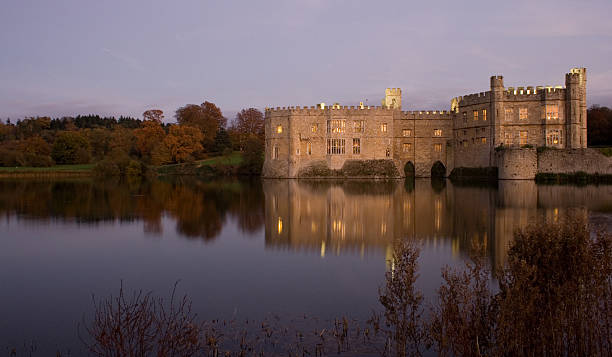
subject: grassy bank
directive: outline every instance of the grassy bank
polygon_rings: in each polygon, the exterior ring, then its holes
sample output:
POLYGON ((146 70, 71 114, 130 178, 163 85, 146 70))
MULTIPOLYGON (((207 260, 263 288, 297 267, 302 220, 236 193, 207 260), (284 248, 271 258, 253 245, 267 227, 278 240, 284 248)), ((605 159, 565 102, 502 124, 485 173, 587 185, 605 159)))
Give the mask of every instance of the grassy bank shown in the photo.
POLYGON ((207 176, 225 176, 238 174, 238 169, 243 161, 243 155, 239 152, 234 152, 227 155, 218 156, 190 163, 186 163, 166 165, 159 166, 154 170, 160 175, 184 175, 207 176))
POLYGON ((60 176, 87 176, 92 175, 95 164, 80 164, 76 165, 58 165, 47 167, 0 167, 0 177, 38 177, 45 176, 51 177, 60 176))

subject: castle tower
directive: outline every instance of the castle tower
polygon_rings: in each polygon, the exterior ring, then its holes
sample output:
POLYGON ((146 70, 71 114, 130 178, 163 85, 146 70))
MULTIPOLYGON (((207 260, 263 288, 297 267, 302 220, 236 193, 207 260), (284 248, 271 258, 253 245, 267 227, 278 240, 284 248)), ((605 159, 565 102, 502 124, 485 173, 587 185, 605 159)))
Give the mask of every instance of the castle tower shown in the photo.
POLYGON ((490 80, 491 92, 490 116, 491 120, 489 125, 493 126, 491 129, 494 134, 491 143, 491 150, 502 142, 501 124, 504 113, 503 100, 503 93, 505 89, 504 87, 503 76, 499 75, 491 76, 490 80))
POLYGON ((391 108, 396 109, 401 109, 401 89, 399 88, 387 88, 385 92, 385 98, 382 102, 383 107, 391 108))
POLYGON ((587 116, 586 93, 586 68, 573 68, 566 75, 566 139, 567 147, 572 148, 587 148, 587 116))

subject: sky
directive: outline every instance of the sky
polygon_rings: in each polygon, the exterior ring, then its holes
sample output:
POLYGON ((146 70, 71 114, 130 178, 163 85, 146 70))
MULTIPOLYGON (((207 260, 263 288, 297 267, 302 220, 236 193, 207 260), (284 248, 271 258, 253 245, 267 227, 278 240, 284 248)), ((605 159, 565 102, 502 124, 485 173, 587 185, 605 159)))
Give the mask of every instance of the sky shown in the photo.
POLYGON ((128 0, 1 0, 0 5, 0 119, 16 119, 32 116, 74 116, 79 114, 126 115, 140 118, 145 110, 156 108, 164 110, 167 121, 173 122, 176 109, 187 104, 216 103, 230 120, 241 109, 339 102, 344 105, 355 105, 362 101, 379 106, 386 87, 401 87, 403 110, 449 110, 452 97, 489 90, 490 75, 503 75, 506 86, 564 85, 564 75, 572 67, 587 67, 587 95, 589 104, 612 105, 612 1, 436 1, 286 0, 282 1, 128 0))

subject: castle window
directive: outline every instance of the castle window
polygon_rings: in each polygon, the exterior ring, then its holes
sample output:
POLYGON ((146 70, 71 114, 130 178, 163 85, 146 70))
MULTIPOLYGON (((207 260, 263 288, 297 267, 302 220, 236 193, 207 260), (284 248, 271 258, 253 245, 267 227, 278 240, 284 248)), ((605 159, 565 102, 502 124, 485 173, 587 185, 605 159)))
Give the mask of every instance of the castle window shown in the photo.
POLYGON ((277 158, 278 160, 279 154, 279 150, 278 146, 274 146, 273 151, 273 156, 272 158, 276 160, 277 158))
POLYGON ((547 104, 546 107, 546 119, 549 120, 554 120, 559 119, 559 106, 556 104, 547 104))
POLYGON ((353 138, 353 154, 357 154, 356 155, 360 154, 360 139, 358 138, 353 138))
POLYGON ((486 121, 487 119, 487 111, 488 110, 484 109, 482 111, 482 117, 483 119, 481 120, 486 121))
POLYGON ((505 120, 508 121, 512 120, 513 110, 512 108, 506 108, 505 111, 505 120))
POLYGON ((508 146, 512 144, 512 133, 508 132, 504 133, 504 145, 508 145, 508 146))
POLYGON ((327 155, 345 154, 345 139, 327 139, 327 155))
POLYGON ((307 154, 310 155, 312 154, 312 145, 309 141, 306 146, 307 154))
POLYGON ((410 129, 404 129, 402 130, 402 134, 404 137, 408 137, 412 135, 412 130, 410 129))
POLYGON ((380 129, 381 127, 381 132, 386 133, 387 131, 387 125, 386 123, 382 123, 380 129))
POLYGON ((467 130, 463 130, 463 135, 466 136, 467 134, 467 130))
POLYGON ((481 139, 481 143, 484 144, 486 144, 487 140, 487 138, 486 137, 482 137, 481 139))
POLYGON ((328 120, 327 123, 327 132, 330 133, 344 133, 345 131, 346 124, 346 120, 328 120))
POLYGON ((365 121, 354 121, 353 124, 354 128, 354 132, 357 133, 363 133, 364 131, 365 125, 365 121))
POLYGON ((475 110, 473 112, 473 120, 476 120, 474 121, 478 120, 478 112, 479 111, 475 110))
POLYGON ((386 150, 386 157, 390 157, 390 150, 388 147, 386 150))
POLYGON ((300 153, 300 148, 297 148, 296 151, 296 155, 298 155, 299 157, 300 153))
POLYGON ((311 127, 311 131, 312 133, 316 133, 318 129, 318 124, 312 124, 311 127))
POLYGON ((278 134, 282 133, 283 130, 282 125, 278 125, 276 129, 277 133, 280 133, 278 134))
POLYGON ((437 152, 441 152, 442 150, 442 144, 434 144, 434 151, 437 152))
POLYGON ((404 153, 408 153, 412 151, 412 144, 410 143, 403 143, 403 147, 402 148, 404 153))
POLYGON ((441 137, 442 135, 442 130, 440 129, 434 129, 433 131, 433 135, 437 137, 441 137))
POLYGON ((555 130, 547 130, 546 133, 546 145, 549 146, 554 146, 561 145, 562 143, 562 130, 558 130, 554 129, 555 130))
POLYGON ((519 134, 519 144, 522 145, 527 145, 528 143, 528 131, 520 131, 519 134))
POLYGON ((463 112, 463 120, 464 124, 467 124, 467 112, 463 112))
POLYGON ((463 143, 463 147, 466 147, 467 149, 468 145, 468 141, 466 140, 465 140, 461 143, 463 143))
POLYGON ((519 119, 522 120, 527 120, 528 116, 528 108, 519 108, 519 119))

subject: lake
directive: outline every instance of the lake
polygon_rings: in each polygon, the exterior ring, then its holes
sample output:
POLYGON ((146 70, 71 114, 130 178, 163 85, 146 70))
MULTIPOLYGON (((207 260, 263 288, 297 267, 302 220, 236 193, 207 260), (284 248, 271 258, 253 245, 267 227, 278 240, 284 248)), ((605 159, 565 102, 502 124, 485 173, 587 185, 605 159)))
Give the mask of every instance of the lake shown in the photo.
POLYGON ((441 282, 440 271, 444 265, 459 266, 467 259, 474 242, 484 247, 491 265, 503 264, 514 230, 539 221, 556 221, 569 212, 586 217, 593 224, 612 229, 612 186, 547 186, 528 181, 501 181, 494 185, 461 186, 447 180, 355 181, 242 180, 230 179, 207 181, 194 178, 178 178, 147 181, 103 181, 80 179, 0 180, 0 347, 3 353, 9 348, 24 345, 38 355, 48 355, 51 350, 71 351, 71 356, 83 353, 77 334, 77 324, 92 313, 92 296, 103 297, 117 293, 122 282, 127 291, 142 289, 167 298, 178 280, 178 292, 192 298, 194 311, 203 319, 259 319, 273 315, 288 319, 306 314, 324 319, 345 316, 366 320, 374 308, 378 308, 378 291, 389 268, 393 239, 416 239, 422 243, 419 286, 430 300, 441 282))

